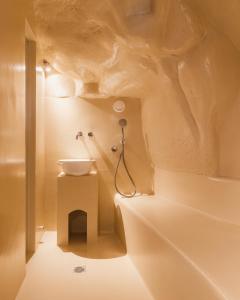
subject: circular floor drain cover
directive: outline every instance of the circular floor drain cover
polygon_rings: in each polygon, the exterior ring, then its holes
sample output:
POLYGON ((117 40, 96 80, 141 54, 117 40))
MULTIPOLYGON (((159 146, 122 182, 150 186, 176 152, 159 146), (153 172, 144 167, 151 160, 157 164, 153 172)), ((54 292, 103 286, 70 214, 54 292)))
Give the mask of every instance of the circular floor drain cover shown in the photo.
POLYGON ((86 266, 78 266, 74 268, 74 272, 77 273, 82 273, 86 271, 86 266))

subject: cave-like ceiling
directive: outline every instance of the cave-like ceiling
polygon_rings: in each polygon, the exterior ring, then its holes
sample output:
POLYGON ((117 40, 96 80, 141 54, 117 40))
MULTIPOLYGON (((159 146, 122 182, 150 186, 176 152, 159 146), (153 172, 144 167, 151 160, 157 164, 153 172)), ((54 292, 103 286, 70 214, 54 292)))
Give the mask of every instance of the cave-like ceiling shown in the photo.
MULTIPOLYGON (((153 80, 158 72, 159 61, 166 58, 177 59, 198 45, 207 33, 205 26, 207 13, 220 28, 230 10, 223 14, 225 7, 222 0, 220 13, 216 14, 211 5, 218 5, 220 1, 208 0, 201 1, 167 0, 72 0, 35 0, 34 5, 40 53, 41 57, 46 59, 59 71, 84 81, 99 81, 101 88, 105 93, 128 94, 135 89, 139 91, 147 80, 153 80)), ((238 42, 236 32, 231 32, 230 37, 235 43, 240 45, 240 37, 238 42)), ((234 22, 229 20, 224 30, 231 31, 231 27, 234 22)), ((231 6, 232 12, 235 6, 231 6)), ((137 96, 136 92, 132 93, 137 96)))

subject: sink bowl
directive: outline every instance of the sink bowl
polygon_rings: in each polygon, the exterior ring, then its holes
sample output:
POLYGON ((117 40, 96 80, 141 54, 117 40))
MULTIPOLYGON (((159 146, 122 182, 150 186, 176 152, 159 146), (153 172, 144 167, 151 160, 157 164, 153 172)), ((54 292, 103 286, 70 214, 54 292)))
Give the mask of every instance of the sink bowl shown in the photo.
POLYGON ((93 164, 96 161, 92 159, 62 159, 58 161, 58 164, 61 166, 62 170, 66 175, 70 175, 79 176, 87 174, 91 171, 93 164))

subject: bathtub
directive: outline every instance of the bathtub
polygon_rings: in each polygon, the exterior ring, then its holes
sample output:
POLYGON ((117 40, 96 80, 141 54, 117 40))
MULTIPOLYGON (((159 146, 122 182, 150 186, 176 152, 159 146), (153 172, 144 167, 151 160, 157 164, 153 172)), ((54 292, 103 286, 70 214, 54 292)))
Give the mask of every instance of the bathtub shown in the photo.
POLYGON ((128 254, 132 260, 146 284, 155 299, 164 300, 214 300, 223 299, 240 300, 239 284, 236 280, 240 272, 239 255, 240 244, 239 235, 239 227, 219 220, 185 205, 159 198, 155 196, 141 196, 128 199, 116 196, 115 203, 122 217, 123 228, 125 235, 126 246, 128 254))

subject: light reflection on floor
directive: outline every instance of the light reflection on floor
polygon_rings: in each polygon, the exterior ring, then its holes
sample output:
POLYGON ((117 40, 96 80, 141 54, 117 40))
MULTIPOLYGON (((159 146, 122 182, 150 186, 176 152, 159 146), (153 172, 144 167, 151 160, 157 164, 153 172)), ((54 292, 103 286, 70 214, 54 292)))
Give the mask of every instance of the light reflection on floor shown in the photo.
POLYGON ((43 243, 40 244, 37 251, 29 261, 27 267, 27 274, 16 300, 119 300, 152 300, 152 299, 142 280, 116 237, 112 235, 100 236, 96 245, 88 248, 86 244, 73 239, 70 246, 62 248, 56 246, 56 232, 46 232, 43 238, 43 243), (73 272, 75 267, 83 266, 87 269, 80 273, 73 272))

